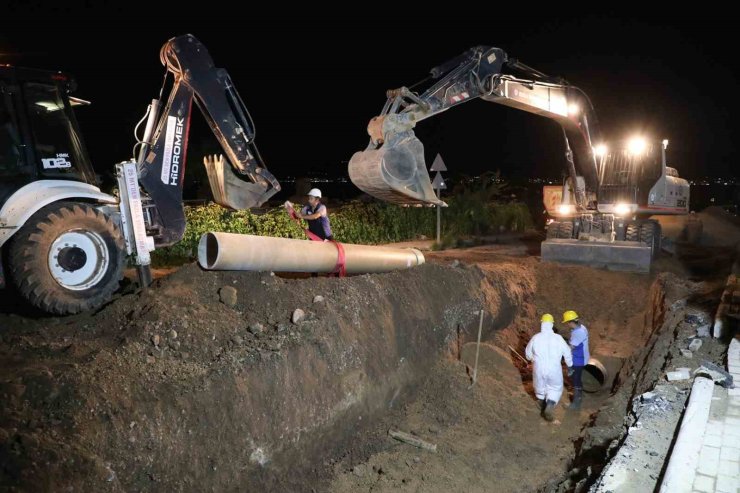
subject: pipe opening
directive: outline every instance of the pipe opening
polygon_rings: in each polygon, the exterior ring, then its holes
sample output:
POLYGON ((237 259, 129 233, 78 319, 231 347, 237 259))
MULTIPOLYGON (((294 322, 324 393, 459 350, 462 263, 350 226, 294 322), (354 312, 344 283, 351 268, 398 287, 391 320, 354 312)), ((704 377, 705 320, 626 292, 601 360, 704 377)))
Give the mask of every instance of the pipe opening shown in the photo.
POLYGON ((209 268, 213 267, 218 259, 219 250, 218 246, 218 240, 215 235, 211 233, 206 233, 206 255, 207 267, 209 268))
POLYGON ((602 365, 600 361, 594 358, 590 358, 587 365, 584 368, 582 376, 582 383, 584 391, 592 393, 597 392, 603 389, 605 384, 607 381, 608 374, 606 368, 602 365))

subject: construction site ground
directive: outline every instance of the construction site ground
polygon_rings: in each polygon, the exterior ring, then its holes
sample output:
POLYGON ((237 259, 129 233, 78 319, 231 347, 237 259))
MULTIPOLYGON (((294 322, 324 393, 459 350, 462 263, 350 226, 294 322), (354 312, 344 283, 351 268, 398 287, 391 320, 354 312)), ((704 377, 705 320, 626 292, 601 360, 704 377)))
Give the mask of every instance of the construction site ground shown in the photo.
MULTIPOLYGON (((665 380, 665 371, 685 365, 686 334, 695 334, 695 321, 714 313, 735 255, 740 228, 725 220, 722 241, 690 246, 677 241, 675 255, 663 254, 649 276, 540 262, 537 235, 489 237, 487 245, 425 253, 428 264, 405 272, 338 278, 239 272, 205 272, 194 264, 162 272, 150 291, 138 292, 130 279, 113 301, 98 312, 67 317, 38 316, 5 296, 0 317, 0 491, 520 491, 587 491, 637 420, 632 401, 665 380), (590 330, 591 353, 607 365, 608 380, 602 391, 586 395, 581 411, 569 411, 567 390, 550 424, 542 419, 533 394, 531 369, 516 357, 538 329, 541 313, 561 314, 566 309, 576 309, 590 330), (437 447, 434 452, 389 437, 390 429, 407 433, 437 447), (475 385, 473 379, 480 308, 485 316, 475 385)), ((675 429, 666 426, 644 464, 646 478, 658 484, 675 429)), ((728 341, 705 338, 693 358, 722 364, 728 341)), ((687 382, 669 392, 678 409, 687 382)))

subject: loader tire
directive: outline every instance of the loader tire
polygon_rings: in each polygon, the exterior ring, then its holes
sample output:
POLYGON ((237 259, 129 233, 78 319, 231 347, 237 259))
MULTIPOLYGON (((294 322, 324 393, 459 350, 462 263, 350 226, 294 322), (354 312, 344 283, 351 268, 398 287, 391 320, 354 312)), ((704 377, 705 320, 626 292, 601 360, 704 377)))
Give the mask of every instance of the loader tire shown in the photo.
POLYGON ((546 239, 558 238, 559 228, 562 223, 558 221, 552 221, 547 227, 546 235, 546 239))
POLYGON ((625 241, 631 241, 636 242, 640 241, 640 227, 638 223, 631 222, 627 225, 625 233, 625 241))
POLYGON ((19 293, 33 306, 46 312, 61 315, 72 314, 95 309, 104 304, 118 288, 122 278, 126 254, 124 243, 120 230, 110 218, 89 204, 70 202, 56 202, 37 211, 13 237, 8 254, 9 272, 11 281, 19 293))
POLYGON ((572 239, 574 230, 574 223, 571 221, 562 221, 558 230, 558 238, 567 239, 572 239))
POLYGON ((661 229, 660 224, 656 221, 646 221, 640 225, 639 237, 640 241, 651 248, 651 255, 653 259, 658 257, 661 247, 661 229))

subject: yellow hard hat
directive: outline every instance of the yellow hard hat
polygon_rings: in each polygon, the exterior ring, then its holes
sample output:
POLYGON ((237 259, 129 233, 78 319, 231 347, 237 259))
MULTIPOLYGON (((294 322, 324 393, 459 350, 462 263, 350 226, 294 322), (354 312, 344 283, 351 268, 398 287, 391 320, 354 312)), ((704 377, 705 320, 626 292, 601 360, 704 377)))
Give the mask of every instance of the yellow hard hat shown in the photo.
POLYGON ((578 315, 575 311, 571 310, 567 311, 563 313, 563 318, 562 323, 565 323, 573 321, 580 319, 578 315))
POLYGON ((554 318, 551 314, 547 313, 543 315, 541 319, 541 322, 549 322, 554 323, 554 318))

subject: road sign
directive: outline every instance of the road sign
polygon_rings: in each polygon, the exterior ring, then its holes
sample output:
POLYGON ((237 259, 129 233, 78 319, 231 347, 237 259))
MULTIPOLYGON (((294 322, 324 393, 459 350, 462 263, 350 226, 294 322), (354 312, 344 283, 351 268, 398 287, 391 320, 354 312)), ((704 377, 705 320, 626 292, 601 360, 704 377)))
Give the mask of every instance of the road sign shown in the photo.
POLYGON ((430 171, 436 171, 438 172, 443 171, 447 171, 447 169, 443 160, 440 154, 437 154, 437 155, 430 169, 430 171))
POLYGON ((447 187, 442 177, 440 172, 438 171, 432 183, 432 185, 433 189, 438 190, 446 189, 447 187))

